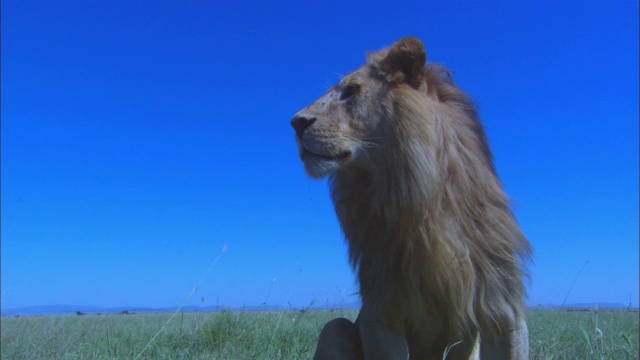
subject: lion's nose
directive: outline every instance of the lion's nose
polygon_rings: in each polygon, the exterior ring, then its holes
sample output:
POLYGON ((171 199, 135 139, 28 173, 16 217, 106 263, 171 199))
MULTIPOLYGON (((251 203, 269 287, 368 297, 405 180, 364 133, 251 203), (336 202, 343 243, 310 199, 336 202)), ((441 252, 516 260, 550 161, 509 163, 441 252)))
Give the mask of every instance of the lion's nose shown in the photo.
POLYGON ((301 115, 296 115, 291 122, 291 126, 295 129, 297 137, 301 138, 305 130, 310 126, 316 121, 316 117, 308 117, 301 115))

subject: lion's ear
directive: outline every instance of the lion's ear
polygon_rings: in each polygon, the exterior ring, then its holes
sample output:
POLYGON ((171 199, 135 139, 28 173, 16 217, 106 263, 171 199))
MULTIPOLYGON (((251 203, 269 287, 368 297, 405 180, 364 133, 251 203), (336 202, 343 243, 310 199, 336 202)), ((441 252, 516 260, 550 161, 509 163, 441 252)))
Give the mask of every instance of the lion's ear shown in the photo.
POLYGON ((387 53, 378 63, 380 70, 386 75, 387 79, 397 83, 401 83, 405 82, 415 88, 419 88, 424 78, 425 66, 427 56, 422 41, 414 37, 407 37, 398 41, 389 49, 387 53))

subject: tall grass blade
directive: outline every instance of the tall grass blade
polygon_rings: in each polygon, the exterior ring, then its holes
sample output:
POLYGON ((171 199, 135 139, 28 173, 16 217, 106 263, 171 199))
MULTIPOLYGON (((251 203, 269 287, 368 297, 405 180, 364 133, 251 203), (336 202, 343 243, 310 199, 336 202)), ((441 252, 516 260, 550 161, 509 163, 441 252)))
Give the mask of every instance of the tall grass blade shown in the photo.
POLYGON ((459 341, 455 343, 447 346, 444 351, 443 355, 442 360, 446 360, 447 357, 451 349, 455 346, 463 342, 461 341, 459 341))
POLYGON ((583 335, 587 344, 591 355, 595 354, 594 353, 594 351, 590 341, 590 338, 587 331, 584 327, 581 326, 580 328, 583 335))
POLYGON ((575 278, 568 291, 565 297, 561 306, 563 308, 571 292, 579 277, 585 268, 589 261, 587 260, 582 267, 575 278))
POLYGON ((146 350, 155 340, 162 332, 166 327, 173 319, 183 308, 185 304, 197 290, 202 282, 203 282, 209 273, 213 268, 221 257, 227 250, 227 245, 224 245, 221 251, 213 261, 198 283, 195 286, 172 315, 162 326, 155 335, 151 338, 147 344, 134 359, 136 360, 139 359, 146 350))
POLYGON ((109 327, 107 327, 107 339, 108 351, 109 357, 111 357, 113 356, 111 348, 111 344, 110 337, 109 327))

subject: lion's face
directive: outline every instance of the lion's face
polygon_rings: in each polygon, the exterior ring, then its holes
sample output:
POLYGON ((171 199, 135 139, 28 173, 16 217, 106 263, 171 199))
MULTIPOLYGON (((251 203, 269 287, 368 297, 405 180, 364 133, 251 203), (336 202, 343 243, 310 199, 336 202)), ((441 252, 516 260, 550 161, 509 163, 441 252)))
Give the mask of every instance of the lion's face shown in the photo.
POLYGON ((380 116, 376 103, 380 96, 380 92, 384 91, 382 82, 374 79, 369 75, 370 69, 366 66, 347 76, 314 103, 297 113, 291 122, 296 132, 296 137, 300 156, 304 163, 306 171, 311 177, 318 178, 324 177, 344 166, 358 164, 364 164, 371 159, 372 153, 378 147, 376 143, 380 116))

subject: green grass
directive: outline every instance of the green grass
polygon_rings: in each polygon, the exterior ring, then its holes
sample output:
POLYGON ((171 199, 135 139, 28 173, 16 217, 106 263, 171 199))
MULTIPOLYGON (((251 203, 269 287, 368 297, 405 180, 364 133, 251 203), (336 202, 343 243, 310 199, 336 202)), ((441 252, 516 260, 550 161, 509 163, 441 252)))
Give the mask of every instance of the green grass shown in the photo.
MULTIPOLYGON (((356 311, 312 311, 186 313, 177 315, 142 354, 139 359, 307 359, 312 357, 318 335, 324 323, 339 316, 355 319, 356 311)), ((135 359, 172 314, 134 314, 130 315, 103 315, 1 318, 1 359, 135 359)), ((638 359, 638 312, 611 311, 587 312, 547 311, 530 311, 531 359, 638 359)))
POLYGON ((631 312, 610 310, 590 311, 545 311, 539 310, 530 312, 529 323, 531 359, 639 359, 639 312, 631 312))
MULTIPOLYGON (((348 311, 304 311, 188 313, 178 314, 140 357, 140 359, 304 359, 312 356, 322 324, 338 316, 354 319, 357 312, 348 311)), ((135 359, 172 314, 134 314, 130 315, 103 315, 1 318, 1 359, 135 359)))

